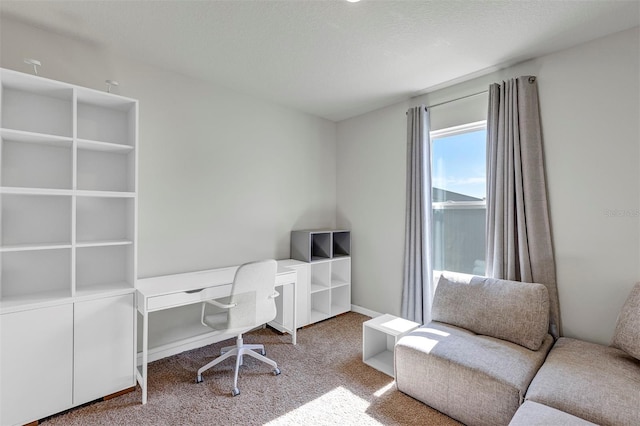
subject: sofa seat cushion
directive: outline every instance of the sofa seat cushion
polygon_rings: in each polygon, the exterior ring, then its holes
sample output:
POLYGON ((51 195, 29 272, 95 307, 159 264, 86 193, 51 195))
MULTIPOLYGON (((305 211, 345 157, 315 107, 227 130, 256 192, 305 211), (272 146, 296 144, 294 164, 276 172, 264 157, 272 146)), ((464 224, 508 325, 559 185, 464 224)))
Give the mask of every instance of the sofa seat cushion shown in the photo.
POLYGON ((549 320, 549 301, 547 288, 541 284, 520 282, 482 277, 459 273, 443 272, 436 287, 432 309, 432 320, 464 328, 479 334, 510 341, 532 350, 538 350, 548 334, 549 320))
POLYGON ((543 362, 554 340, 548 334, 539 351, 532 351, 514 343, 486 336, 477 335, 467 330, 434 321, 413 331, 399 340, 395 347, 395 357, 396 385, 399 390, 468 425, 507 425, 522 402, 528 386, 543 362))
POLYGON ((560 338, 550 352, 544 364, 533 380, 526 395, 526 399, 549 406, 601 425, 640 425, 640 362, 619 349, 568 338, 560 338))
POLYGON ((567 413, 548 406, 531 401, 525 401, 520 407, 508 426, 548 426, 552 425, 557 426, 595 426, 595 424, 567 413))

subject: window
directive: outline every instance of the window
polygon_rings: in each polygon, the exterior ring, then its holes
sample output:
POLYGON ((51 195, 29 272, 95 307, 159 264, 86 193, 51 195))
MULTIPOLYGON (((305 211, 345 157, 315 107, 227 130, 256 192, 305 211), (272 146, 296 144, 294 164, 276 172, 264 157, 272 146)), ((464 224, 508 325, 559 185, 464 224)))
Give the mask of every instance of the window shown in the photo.
POLYGON ((433 266, 434 270, 444 270, 481 275, 485 274, 486 208, 486 120, 431 132, 432 178, 432 212, 433 224, 432 228, 433 266))

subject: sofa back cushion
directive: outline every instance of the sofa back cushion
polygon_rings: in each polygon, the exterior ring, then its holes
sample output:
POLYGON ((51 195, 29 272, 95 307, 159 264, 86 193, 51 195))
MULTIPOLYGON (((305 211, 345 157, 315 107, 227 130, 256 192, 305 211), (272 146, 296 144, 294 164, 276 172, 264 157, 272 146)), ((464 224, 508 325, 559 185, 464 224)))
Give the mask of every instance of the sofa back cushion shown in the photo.
POLYGON ((640 283, 637 283, 632 290, 624 305, 618 317, 613 339, 611 346, 615 347, 624 351, 640 361, 640 283))
POLYGON ((547 289, 544 285, 489 278, 457 273, 444 272, 439 279, 436 289, 432 309, 432 319, 467 329, 477 334, 485 335, 512 342, 532 350, 538 350, 548 332, 549 316, 549 302, 547 289))

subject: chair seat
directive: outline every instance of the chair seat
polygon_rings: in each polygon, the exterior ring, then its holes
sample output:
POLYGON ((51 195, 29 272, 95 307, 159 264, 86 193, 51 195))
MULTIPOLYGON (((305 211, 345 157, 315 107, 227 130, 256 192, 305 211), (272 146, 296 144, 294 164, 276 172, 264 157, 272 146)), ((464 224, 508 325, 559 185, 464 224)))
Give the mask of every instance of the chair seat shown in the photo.
POLYGON ((203 320, 204 323, 211 328, 215 330, 226 330, 228 322, 227 320, 228 316, 226 312, 222 313, 206 315, 203 320))
POLYGON ((217 314, 206 315, 203 320, 203 321, 208 327, 212 329, 213 334, 222 334, 232 336, 236 336, 247 332, 255 328, 255 326, 247 327, 230 327, 228 320, 228 315, 225 313, 221 313, 217 314))

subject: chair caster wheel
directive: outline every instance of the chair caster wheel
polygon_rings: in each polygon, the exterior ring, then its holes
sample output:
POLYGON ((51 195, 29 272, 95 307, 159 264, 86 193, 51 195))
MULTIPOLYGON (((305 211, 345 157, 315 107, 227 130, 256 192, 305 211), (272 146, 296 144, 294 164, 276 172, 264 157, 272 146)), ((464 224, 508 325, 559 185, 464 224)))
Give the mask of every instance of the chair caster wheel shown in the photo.
POLYGON ((203 381, 203 379, 201 375, 198 375, 196 378, 196 383, 202 383, 203 381))
POLYGON ((273 371, 273 375, 275 375, 276 376, 281 374, 281 372, 279 368, 275 368, 273 371))
POLYGON ((240 394, 240 392, 238 388, 234 388, 232 391, 232 396, 234 396, 234 397, 240 394))

